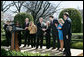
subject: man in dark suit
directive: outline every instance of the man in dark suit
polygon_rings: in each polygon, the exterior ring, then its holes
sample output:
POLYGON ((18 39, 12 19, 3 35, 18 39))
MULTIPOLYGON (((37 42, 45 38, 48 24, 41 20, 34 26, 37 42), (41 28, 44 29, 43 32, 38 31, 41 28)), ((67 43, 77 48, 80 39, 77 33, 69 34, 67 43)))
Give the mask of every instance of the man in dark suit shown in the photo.
POLYGON ((58 35, 58 31, 55 25, 56 24, 58 24, 58 22, 56 18, 55 20, 53 16, 49 16, 50 22, 51 31, 53 40, 53 48, 51 49, 55 49, 56 47, 56 38, 57 40, 57 50, 58 50, 60 46, 59 41, 58 35))
POLYGON ((63 33, 64 43, 65 51, 64 49, 64 54, 67 56, 71 56, 70 48, 71 36, 72 35, 71 32, 71 18, 70 20, 68 12, 65 12, 63 16, 63 17, 65 21, 65 23, 63 25, 62 30, 63 28, 63 33))
POLYGON ((10 26, 10 21, 7 21, 5 25, 4 26, 5 33, 7 46, 9 46, 11 42, 11 33, 8 28, 9 24, 10 26))
POLYGON ((51 42, 51 39, 50 30, 51 32, 50 27, 50 22, 48 20, 46 23, 46 29, 43 31, 45 31, 44 34, 45 32, 46 42, 46 48, 49 49, 51 45, 50 46, 51 42))
POLYGON ((25 22, 23 26, 23 30, 24 28, 26 30, 24 34, 25 41, 24 46, 25 47, 27 43, 29 47, 30 41, 30 37, 28 28, 29 24, 29 19, 27 18, 26 17, 25 22))
POLYGON ((43 33, 42 26, 43 18, 41 18, 43 17, 39 18, 39 22, 37 24, 37 39, 36 50, 38 47, 40 43, 40 48, 42 48, 43 42, 43 33))

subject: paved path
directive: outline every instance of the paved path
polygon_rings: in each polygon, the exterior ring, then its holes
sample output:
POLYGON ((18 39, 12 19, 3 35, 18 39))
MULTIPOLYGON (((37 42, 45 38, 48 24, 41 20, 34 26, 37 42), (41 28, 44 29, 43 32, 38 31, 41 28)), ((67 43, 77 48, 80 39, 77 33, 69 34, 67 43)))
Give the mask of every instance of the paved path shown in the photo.
MULTIPOLYGON (((55 50, 57 49, 52 50, 52 46, 50 49, 46 49, 46 47, 44 45, 42 49, 38 48, 39 49, 31 48, 31 46, 27 47, 28 46, 24 47, 23 46, 23 45, 20 46, 21 52, 28 51, 26 52, 39 53, 43 54, 48 53, 52 56, 63 56, 63 53, 58 51, 55 50)), ((83 50, 77 49, 71 49, 71 55, 73 56, 77 56, 83 53, 83 50)), ((11 49, 9 48, 11 47, 1 46, 1 48, 3 48, 7 50, 11 49)))

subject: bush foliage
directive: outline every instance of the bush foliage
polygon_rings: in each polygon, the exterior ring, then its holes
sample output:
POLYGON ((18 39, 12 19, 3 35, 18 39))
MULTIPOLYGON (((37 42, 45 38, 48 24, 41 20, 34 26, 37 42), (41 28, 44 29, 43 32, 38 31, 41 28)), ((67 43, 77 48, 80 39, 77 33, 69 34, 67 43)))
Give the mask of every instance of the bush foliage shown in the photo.
POLYGON ((77 33, 81 32, 81 21, 82 17, 80 13, 77 9, 72 8, 68 8, 63 10, 62 10, 59 15, 59 18, 63 18, 63 14, 64 12, 68 12, 69 14, 70 19, 71 17, 72 23, 72 31, 73 33, 77 33))
POLYGON ((33 16, 27 13, 20 13, 16 14, 14 18, 14 22, 18 21, 21 25, 23 25, 25 21, 25 18, 29 18, 29 21, 33 21, 33 16))
POLYGON ((7 51, 5 49, 1 49, 1 56, 49 56, 51 54, 45 53, 47 54, 35 53, 26 52, 14 51, 9 51, 11 50, 7 51))

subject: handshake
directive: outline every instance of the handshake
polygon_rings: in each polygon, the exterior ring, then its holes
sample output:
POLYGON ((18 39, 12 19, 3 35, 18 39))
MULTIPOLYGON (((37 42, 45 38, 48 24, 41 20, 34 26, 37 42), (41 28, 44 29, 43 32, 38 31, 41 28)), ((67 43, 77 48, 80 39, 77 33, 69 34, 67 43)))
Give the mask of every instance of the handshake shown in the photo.
POLYGON ((47 29, 44 28, 41 30, 45 31, 47 29))

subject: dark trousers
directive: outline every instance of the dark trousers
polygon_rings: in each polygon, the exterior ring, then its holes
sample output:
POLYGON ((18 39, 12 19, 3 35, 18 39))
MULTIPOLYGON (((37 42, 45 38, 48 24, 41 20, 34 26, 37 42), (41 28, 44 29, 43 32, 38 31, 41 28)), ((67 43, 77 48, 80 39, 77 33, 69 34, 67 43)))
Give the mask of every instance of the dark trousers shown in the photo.
POLYGON ((29 47, 30 43, 30 36, 28 32, 25 32, 24 36, 25 42, 24 41, 24 45, 25 47, 27 43, 29 47))
POLYGON ((58 35, 56 39, 57 41, 57 49, 61 48, 60 47, 60 43, 58 35))
POLYGON ((64 51, 66 55, 67 56, 71 56, 70 45, 71 40, 71 36, 70 35, 68 39, 66 39, 65 35, 64 37, 64 46, 65 50, 64 51))
POLYGON ((35 47, 36 43, 36 34, 30 34, 30 39, 31 43, 30 43, 32 47, 35 47))
POLYGON ((6 41, 8 47, 11 43, 11 32, 6 32, 6 41))
POLYGON ((39 36, 37 36, 37 41, 36 48, 38 48, 39 44, 41 49, 43 45, 43 35, 39 36))
POLYGON ((50 40, 50 35, 46 35, 45 38, 46 36, 46 48, 50 48, 50 42, 51 38, 50 40))
POLYGON ((20 47, 21 45, 21 35, 22 34, 18 33, 18 43, 20 47))
POLYGON ((56 39, 57 41, 57 49, 61 48, 60 47, 60 44, 58 36, 54 35, 52 35, 53 41, 53 48, 56 48, 56 39))

